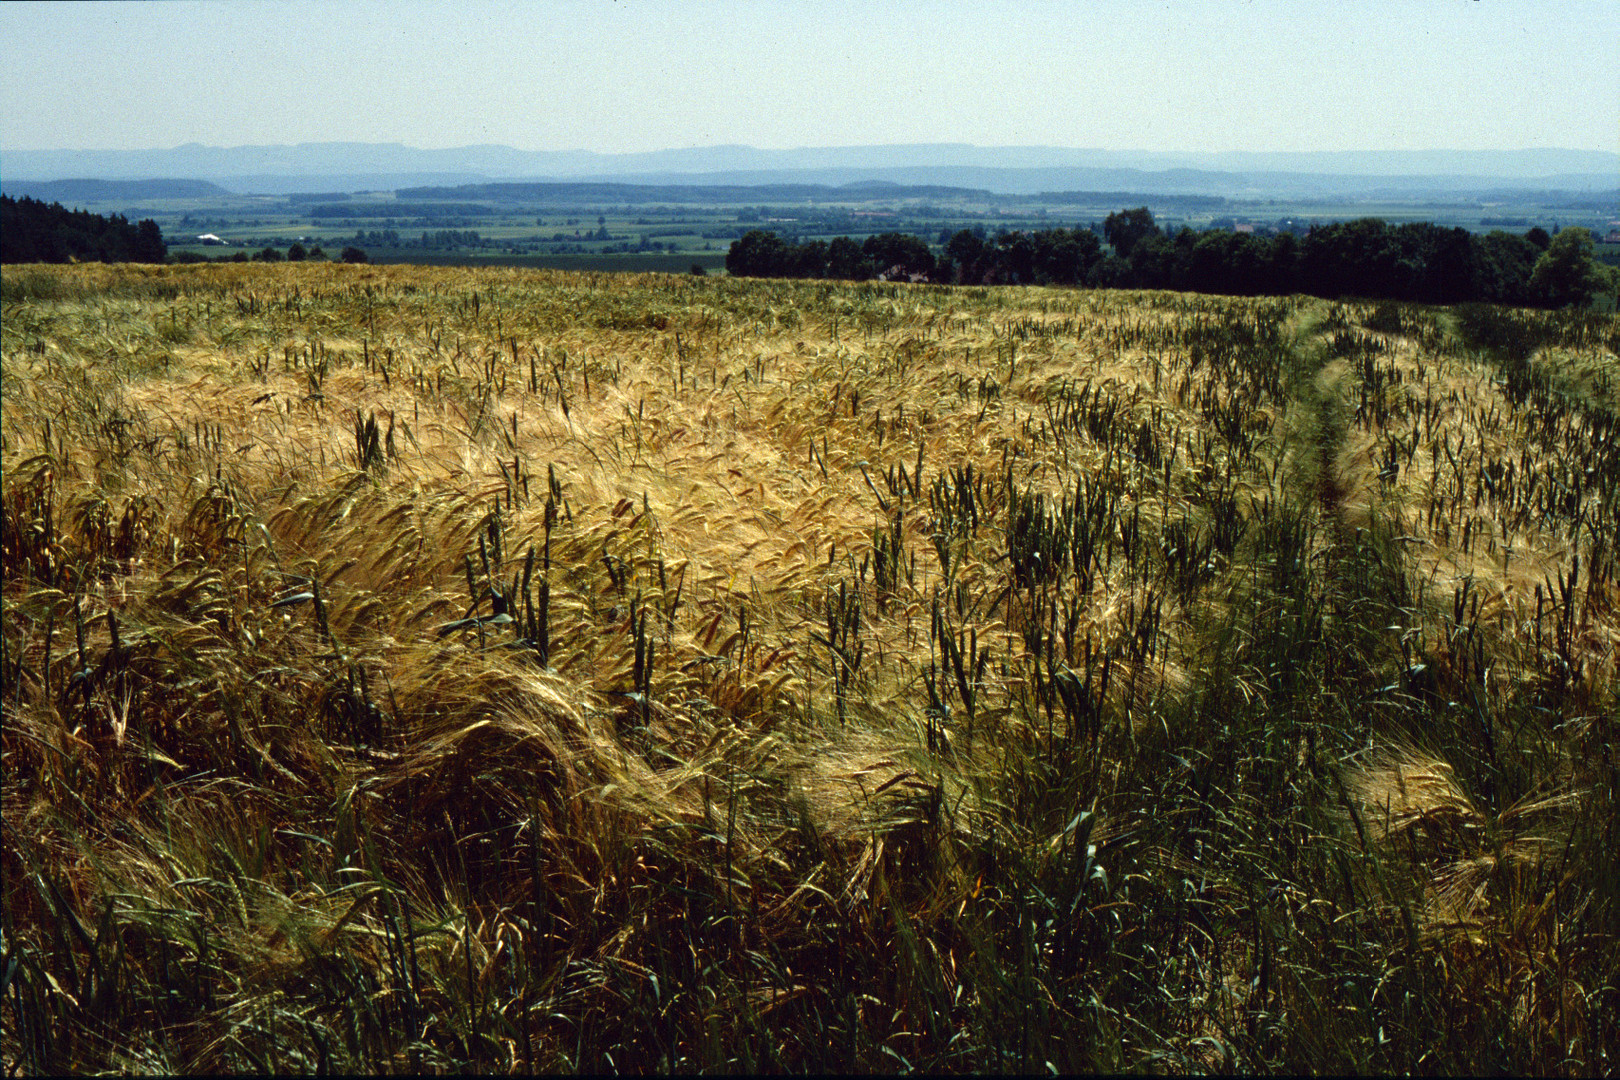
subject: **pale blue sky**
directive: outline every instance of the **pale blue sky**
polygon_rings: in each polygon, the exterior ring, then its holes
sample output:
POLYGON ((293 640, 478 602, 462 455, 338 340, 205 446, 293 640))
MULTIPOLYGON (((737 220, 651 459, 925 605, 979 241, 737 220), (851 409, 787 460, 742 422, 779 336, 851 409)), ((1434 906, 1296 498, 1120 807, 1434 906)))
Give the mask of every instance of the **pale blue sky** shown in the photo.
POLYGON ((1191 0, 1140 2, 760 0, 754 3, 555 0, 551 3, 235 0, 224 2, 0 4, 0 149, 156 149, 192 142, 221 145, 339 141, 400 142, 425 148, 496 142, 530 150, 636 151, 733 143, 770 148, 924 142, 1179 150, 1620 149, 1620 3, 1610 0, 1191 0))

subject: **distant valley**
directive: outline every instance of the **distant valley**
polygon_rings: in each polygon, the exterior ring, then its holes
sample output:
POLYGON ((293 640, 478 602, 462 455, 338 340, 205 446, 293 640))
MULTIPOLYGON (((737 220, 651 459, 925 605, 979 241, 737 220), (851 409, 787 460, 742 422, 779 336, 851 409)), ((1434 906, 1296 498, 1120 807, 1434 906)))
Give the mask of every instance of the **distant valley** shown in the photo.
POLYGON ((612 182, 670 185, 848 184, 868 181, 976 189, 1014 196, 1066 191, 1128 191, 1149 194, 1215 195, 1230 198, 1417 198, 1533 191, 1593 194, 1620 191, 1620 153, 1568 150, 1260 153, 1252 152, 1200 153, 931 144, 784 149, 720 146, 626 154, 526 151, 500 145, 423 150, 398 144, 315 143, 294 145, 213 147, 191 144, 170 149, 133 151, 15 150, 3 155, 5 183, 14 193, 35 182, 93 178, 108 181, 145 181, 165 177, 208 181, 233 194, 285 195, 297 192, 387 190, 428 185, 449 186, 511 180, 612 182))

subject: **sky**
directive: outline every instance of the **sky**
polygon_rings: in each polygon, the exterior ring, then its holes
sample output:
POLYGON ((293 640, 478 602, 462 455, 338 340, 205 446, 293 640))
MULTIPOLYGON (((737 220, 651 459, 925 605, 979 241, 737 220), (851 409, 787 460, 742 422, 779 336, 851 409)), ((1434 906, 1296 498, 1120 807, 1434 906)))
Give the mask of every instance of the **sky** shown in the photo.
POLYGON ((921 0, 704 2, 700 0, 561 0, 536 2, 385 0, 179 0, 153 3, 0 3, 0 149, 162 149, 192 142, 220 146, 338 141, 395 142, 429 149, 500 143, 525 150, 639 151, 730 144, 777 148, 946 142, 1135 150, 1218 151, 1620 149, 1620 4, 1612 0, 1087 0, 921 0))

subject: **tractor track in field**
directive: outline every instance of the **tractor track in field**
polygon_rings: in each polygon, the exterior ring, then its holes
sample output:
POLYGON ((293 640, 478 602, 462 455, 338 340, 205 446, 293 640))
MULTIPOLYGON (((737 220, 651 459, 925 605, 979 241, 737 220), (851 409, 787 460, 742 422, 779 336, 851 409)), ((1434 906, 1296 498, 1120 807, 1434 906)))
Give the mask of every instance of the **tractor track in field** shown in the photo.
MULTIPOLYGON (((1328 685, 1356 697, 1355 686, 1381 685, 1393 658, 1399 655, 1399 643, 1389 628, 1400 623, 1399 609, 1407 602, 1404 553, 1383 535, 1387 532, 1376 519, 1361 527, 1348 522, 1344 504, 1350 495, 1338 466, 1347 435, 1348 407, 1346 400, 1348 372, 1336 368, 1321 326, 1329 305, 1317 300, 1299 314, 1295 332, 1292 396, 1304 414, 1296 429, 1305 442, 1289 475, 1298 495, 1308 498, 1317 534, 1312 553, 1317 557, 1322 649, 1328 685)), ((1343 700, 1342 708, 1365 716, 1362 701, 1343 700)))

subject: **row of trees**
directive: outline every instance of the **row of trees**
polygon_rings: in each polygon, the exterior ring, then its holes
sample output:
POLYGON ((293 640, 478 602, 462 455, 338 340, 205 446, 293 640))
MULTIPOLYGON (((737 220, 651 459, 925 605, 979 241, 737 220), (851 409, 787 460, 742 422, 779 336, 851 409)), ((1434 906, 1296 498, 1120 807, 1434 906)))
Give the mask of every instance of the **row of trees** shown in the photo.
MULTIPOLYGON (((235 262, 326 261, 329 257, 319 245, 306 249, 302 244, 294 242, 284 253, 272 245, 251 254, 245 251, 239 251, 211 259, 205 255, 188 251, 179 252, 173 257, 176 263, 235 262)), ((339 256, 331 261, 340 261, 346 263, 365 263, 370 261, 365 251, 352 245, 344 248, 339 256)))
POLYGON ((79 261, 163 263, 168 251, 158 224, 149 218, 133 225, 122 215, 104 216, 81 210, 67 210, 59 203, 48 204, 27 196, 17 199, 0 194, 0 263, 61 263, 79 261))
POLYGON ((871 236, 862 244, 846 237, 792 244, 769 232, 755 229, 733 243, 725 264, 732 275, 854 279, 885 278, 959 284, 1045 284, 1107 288, 1152 288, 1238 295, 1303 293, 1329 297, 1351 296, 1443 304, 1477 301, 1526 306, 1580 305, 1614 286, 1608 272, 1595 260, 1589 231, 1570 227, 1554 237, 1537 228, 1519 236, 1498 230, 1487 235, 1425 223, 1391 225, 1375 217, 1314 227, 1302 238, 1285 232, 1272 238, 1222 230, 1164 232, 1145 206, 1110 215, 1100 227, 1002 232, 991 238, 982 230, 962 230, 947 239, 938 257, 917 237, 894 233, 871 236))
POLYGON ((887 233, 869 236, 862 244, 848 237, 837 237, 830 242, 815 240, 793 245, 772 232, 752 230, 731 245, 726 261, 727 272, 735 276, 832 278, 851 280, 863 280, 880 276, 892 278, 921 276, 932 278, 938 268, 935 257, 925 242, 914 235, 887 233))
POLYGON ((484 246, 484 239, 478 231, 445 229, 431 231, 423 230, 419 239, 402 235, 396 228, 386 228, 379 230, 357 230, 353 238, 353 243, 383 248, 436 250, 484 246))
MULTIPOLYGON (((1595 260, 1589 231, 1570 227, 1554 237, 1537 227, 1520 236, 1497 230, 1485 236, 1426 223, 1394 225, 1371 218, 1314 227, 1302 238, 1286 232, 1272 238, 1222 230, 1165 232, 1145 206, 1109 215, 1101 226, 1001 232, 992 238, 983 229, 961 230, 945 240, 940 256, 917 236, 894 232, 872 235, 860 243, 849 237, 792 243, 768 231, 753 229, 732 243, 725 265, 734 276, 922 280, 958 284, 1047 284, 1104 288, 1150 288, 1244 295, 1304 293, 1328 297, 1353 296, 1443 304, 1478 301, 1527 306, 1581 305, 1616 286, 1612 275, 1595 260)), ((23 197, 0 196, 0 262, 165 262, 168 254, 160 228, 150 218, 133 225, 121 214, 108 217, 23 197)), ((477 232, 423 232, 420 246, 479 239, 477 232)), ((357 232, 355 239, 400 246, 396 231, 357 232)), ((364 252, 351 246, 339 258, 363 262, 364 252)), ((269 247, 252 258, 280 259, 280 253, 269 247)), ((295 243, 286 256, 295 261, 307 254, 295 243)))

